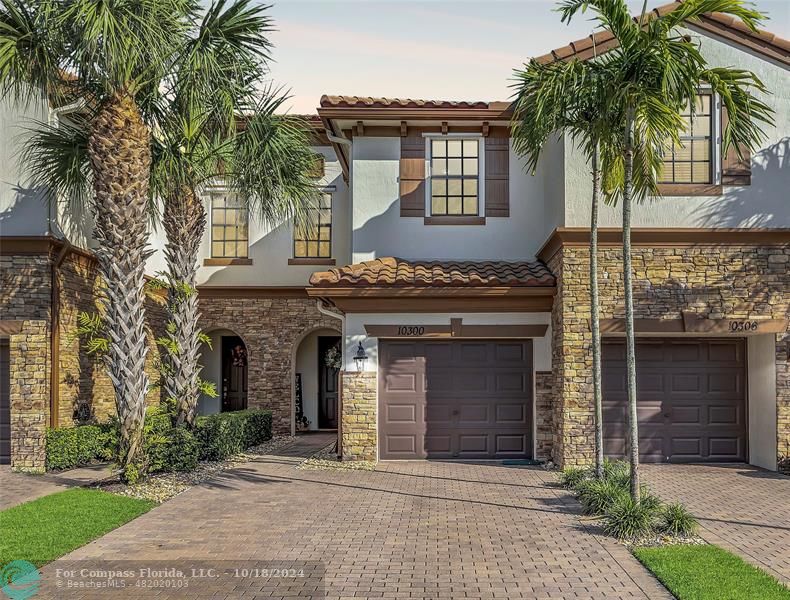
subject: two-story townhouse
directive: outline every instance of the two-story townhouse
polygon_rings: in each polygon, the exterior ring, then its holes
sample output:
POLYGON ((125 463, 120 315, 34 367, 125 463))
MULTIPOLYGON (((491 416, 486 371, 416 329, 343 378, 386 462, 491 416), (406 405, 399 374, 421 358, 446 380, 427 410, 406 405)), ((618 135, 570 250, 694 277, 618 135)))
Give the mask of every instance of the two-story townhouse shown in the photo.
MULTIPOLYGON (((203 348, 204 378, 216 382, 221 397, 201 399, 202 413, 253 406, 271 408, 278 432, 337 428, 342 459, 540 459, 566 465, 590 461, 593 453, 588 267, 590 177, 584 158, 567 137, 552 141, 534 175, 528 174, 509 142, 507 102, 426 101, 325 95, 312 122, 325 171, 315 184, 323 191, 313 228, 297 232, 289 222, 275 228, 261 226, 220 187, 205 193, 209 224, 202 248, 199 282, 202 324, 214 343, 203 348)), ((718 97, 704 94, 689 124, 685 149, 667 158, 661 196, 635 209, 634 259, 641 450, 645 461, 736 461, 776 469, 778 456, 790 454, 790 208, 787 201, 790 98, 790 43, 766 32, 751 33, 729 19, 713 15, 688 28, 711 65, 739 65, 756 72, 767 85, 776 120, 761 148, 743 163, 720 150, 724 115, 718 97)), ((31 316, 8 313, 10 296, 35 305, 30 276, 17 274, 13 293, 4 286, 0 333, 12 340, 3 355, 6 412, 10 403, 12 458, 21 466, 39 466, 40 454, 26 452, 46 423, 65 427, 76 404, 108 405, 94 399, 104 380, 64 332, 73 324, 64 322, 56 342, 46 315, 39 321, 44 338, 31 337, 31 316), (42 363, 47 376, 31 388, 33 370, 42 363), (36 364, 38 340, 47 358, 36 364)), ((608 454, 622 454, 625 442, 622 273, 618 208, 604 207, 600 263, 604 353, 605 442, 608 454)), ((0 252, 9 265, 36 257, 44 271, 61 258, 63 242, 1 231, 0 252)), ((588 37, 540 58, 546 61, 592 57, 593 40, 588 37)), ((594 39, 597 52, 612 47, 605 31, 594 39)), ((51 285, 36 286, 43 312, 51 285)), ((152 300, 150 320, 154 331, 161 314, 152 300)), ((160 253, 151 258, 150 272, 163 268, 160 253)), ((87 264, 90 252, 78 251, 87 264)))

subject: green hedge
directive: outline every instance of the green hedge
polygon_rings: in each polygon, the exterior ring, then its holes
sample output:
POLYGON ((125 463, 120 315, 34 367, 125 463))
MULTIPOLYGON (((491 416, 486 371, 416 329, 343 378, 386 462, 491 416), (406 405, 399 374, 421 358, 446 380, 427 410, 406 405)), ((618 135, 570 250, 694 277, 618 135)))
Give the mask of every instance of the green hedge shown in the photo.
POLYGON ((102 461, 111 460, 114 454, 113 449, 117 435, 113 430, 113 424, 101 424, 99 425, 84 425, 70 428, 48 429, 46 433, 46 461, 47 469, 66 469, 90 464, 96 461, 102 461))
POLYGON ((272 416, 270 411, 254 409, 216 414, 197 418, 195 433, 200 449, 200 460, 220 460, 268 440, 272 438, 272 416))
MULTIPOLYGON (((195 429, 191 431, 185 427, 174 427, 171 413, 161 407, 151 407, 147 410, 144 431, 144 470, 150 473, 194 470, 199 460, 221 460, 272 438, 272 416, 270 411, 254 409, 198 417, 195 429)), ((48 469, 67 469, 90 464, 96 461, 113 460, 118 441, 118 425, 116 420, 103 424, 47 430, 46 444, 48 469)))

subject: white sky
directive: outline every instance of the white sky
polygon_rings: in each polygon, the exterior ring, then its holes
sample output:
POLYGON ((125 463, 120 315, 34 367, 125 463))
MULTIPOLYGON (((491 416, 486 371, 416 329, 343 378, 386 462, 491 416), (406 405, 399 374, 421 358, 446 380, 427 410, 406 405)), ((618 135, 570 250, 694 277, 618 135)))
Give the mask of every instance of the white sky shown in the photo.
MULTIPOLYGON (((508 87, 512 70, 530 57, 540 55, 592 32, 594 25, 587 15, 581 15, 569 25, 562 24, 551 0, 433 0, 411 1, 383 0, 279 0, 270 10, 278 30, 270 36, 275 45, 271 76, 275 83, 290 90, 289 112, 314 113, 322 93, 337 94, 463 100, 507 100, 511 93, 508 87)), ((790 39, 790 0, 758 0, 755 6, 769 17, 763 28, 790 39)), ((628 0, 633 12, 641 10, 642 1, 628 0)), ((648 0, 648 8, 665 4, 667 0, 648 0)))

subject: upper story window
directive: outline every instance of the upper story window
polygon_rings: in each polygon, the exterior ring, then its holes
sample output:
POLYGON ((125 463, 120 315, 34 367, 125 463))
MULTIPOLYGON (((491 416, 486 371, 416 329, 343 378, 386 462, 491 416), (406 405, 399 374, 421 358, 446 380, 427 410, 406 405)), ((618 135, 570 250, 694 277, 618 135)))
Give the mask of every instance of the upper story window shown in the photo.
POLYGON ((478 216, 480 211, 479 193, 480 159, 480 140, 475 138, 468 139, 458 138, 430 138, 430 163, 431 167, 430 194, 430 207, 432 216, 478 216))
POLYGON ((249 242, 248 227, 248 212, 244 204, 235 194, 211 194, 211 258, 225 259, 247 258, 249 242))
POLYGON ((684 131, 680 137, 681 145, 674 144, 664 153, 662 168, 659 177, 659 183, 666 184, 711 184, 714 178, 713 141, 713 123, 712 96, 707 94, 697 96, 694 115, 688 105, 682 114, 685 125, 684 131))
POLYGON ((332 255, 332 193, 322 192, 316 205, 307 216, 305 223, 294 229, 294 244, 293 255, 295 259, 329 259, 332 255))

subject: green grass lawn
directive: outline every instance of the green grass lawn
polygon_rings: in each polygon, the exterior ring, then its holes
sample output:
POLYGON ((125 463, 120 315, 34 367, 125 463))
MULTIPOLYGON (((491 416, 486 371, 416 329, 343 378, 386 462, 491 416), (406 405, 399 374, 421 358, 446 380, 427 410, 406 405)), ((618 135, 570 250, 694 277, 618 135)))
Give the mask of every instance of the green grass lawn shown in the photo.
POLYGON ((729 552, 713 545, 677 545, 653 548, 635 548, 633 553, 669 590, 678 600, 790 600, 790 590, 782 585, 774 578, 729 552))
POLYGON ((0 566, 14 559, 24 559, 39 567, 95 539, 150 510, 156 504, 148 501, 125 497, 93 489, 75 488, 66 491, 53 494, 10 508, 0 512, 0 566))

